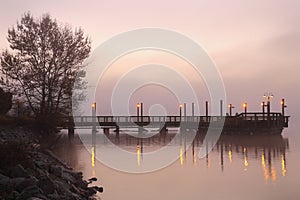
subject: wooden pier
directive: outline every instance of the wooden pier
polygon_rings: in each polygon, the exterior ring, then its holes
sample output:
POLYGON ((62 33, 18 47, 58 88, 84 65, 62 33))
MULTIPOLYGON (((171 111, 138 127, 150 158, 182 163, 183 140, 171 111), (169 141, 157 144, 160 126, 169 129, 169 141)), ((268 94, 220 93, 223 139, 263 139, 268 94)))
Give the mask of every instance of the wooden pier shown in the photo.
POLYGON ((109 134, 109 129, 114 129, 119 130, 123 128, 137 128, 141 127, 166 129, 173 127, 178 127, 187 129, 190 127, 196 127, 197 131, 205 131, 209 128, 222 129, 222 133, 230 134, 233 133, 241 133, 246 132, 254 134, 259 132, 261 133, 280 134, 285 127, 288 127, 289 116, 282 116, 282 114, 273 112, 268 114, 256 112, 250 112, 246 113, 242 113, 235 116, 164 116, 77 116, 73 117, 74 124, 68 123, 68 129, 71 130, 75 128, 102 128, 106 134, 109 134))
POLYGON ((235 107, 231 104, 228 105, 229 110, 229 114, 223 117, 223 101, 220 100, 220 116, 208 116, 208 101, 205 102, 205 116, 194 116, 194 104, 192 104, 192 116, 186 116, 186 104, 179 104, 179 116, 143 116, 143 103, 137 103, 136 107, 137 111, 136 116, 96 116, 96 103, 92 103, 92 116, 74 116, 62 121, 61 128, 68 128, 70 136, 74 134, 74 129, 79 128, 92 128, 94 132, 99 128, 103 129, 104 134, 108 135, 110 130, 111 129, 115 129, 116 134, 119 134, 120 129, 125 128, 137 128, 140 132, 144 127, 149 128, 159 128, 160 132, 166 134, 168 128, 177 127, 184 131, 189 130, 196 131, 202 133, 206 133, 208 129, 215 129, 222 132, 222 134, 251 134, 249 135, 257 134, 281 134, 282 130, 288 126, 289 120, 289 116, 285 116, 285 108, 287 107, 283 98, 281 101, 281 113, 277 112, 271 112, 270 105, 270 98, 274 95, 264 95, 268 103, 262 102, 262 112, 247 112, 248 103, 243 103, 244 112, 236 115, 232 117, 232 109, 235 107), (267 112, 265 112, 265 107, 267 108, 267 112))

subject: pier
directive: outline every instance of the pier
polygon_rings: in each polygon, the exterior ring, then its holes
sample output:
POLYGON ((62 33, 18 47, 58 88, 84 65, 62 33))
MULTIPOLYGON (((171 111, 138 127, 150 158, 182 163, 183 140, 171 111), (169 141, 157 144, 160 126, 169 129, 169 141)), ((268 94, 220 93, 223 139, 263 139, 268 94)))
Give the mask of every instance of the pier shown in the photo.
POLYGON ((104 134, 110 134, 110 129, 114 129, 117 134, 119 134, 120 129, 127 128, 137 128, 139 129, 144 127, 151 128, 159 128, 161 132, 167 132, 168 128, 178 128, 188 130, 192 127, 196 132, 205 133, 208 128, 217 129, 222 129, 222 134, 281 134, 282 130, 288 126, 290 116, 285 116, 285 109, 286 107, 284 98, 281 102, 282 112, 270 112, 270 101, 269 97, 266 104, 262 101, 262 112, 247 112, 247 103, 242 104, 245 112, 232 116, 232 108, 234 108, 232 104, 228 104, 229 112, 226 116, 222 116, 222 101, 220 101, 220 116, 208 116, 208 101, 205 102, 206 107, 205 116, 194 116, 194 104, 192 104, 192 116, 186 116, 186 104, 179 104, 179 116, 143 116, 143 103, 138 103, 136 107, 137 109, 137 116, 96 116, 96 103, 92 103, 92 116, 75 116, 65 121, 69 121, 62 126, 69 129, 69 134, 74 134, 74 129, 91 128, 95 131, 97 129, 103 129, 104 134), (265 107, 267 107, 267 112, 265 112, 265 107), (182 113, 182 108, 184 109, 182 113))

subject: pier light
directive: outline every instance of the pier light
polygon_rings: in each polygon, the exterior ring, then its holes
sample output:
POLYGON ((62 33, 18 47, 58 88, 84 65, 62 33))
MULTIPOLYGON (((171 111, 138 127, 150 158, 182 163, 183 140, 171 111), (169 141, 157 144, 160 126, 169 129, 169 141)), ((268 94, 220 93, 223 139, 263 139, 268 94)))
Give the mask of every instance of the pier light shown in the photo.
POLYGON ((274 96, 271 92, 267 92, 262 96, 267 99, 265 100, 268 102, 270 102, 271 98, 275 97, 274 96))
POLYGON ((92 108, 96 108, 96 102, 95 102, 93 103, 92 104, 92 108))

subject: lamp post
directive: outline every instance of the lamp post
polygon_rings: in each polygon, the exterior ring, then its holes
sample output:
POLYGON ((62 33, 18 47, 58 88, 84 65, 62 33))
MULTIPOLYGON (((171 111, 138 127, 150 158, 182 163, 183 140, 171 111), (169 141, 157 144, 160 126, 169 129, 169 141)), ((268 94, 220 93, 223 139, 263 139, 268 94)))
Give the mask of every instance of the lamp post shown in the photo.
POLYGON ((137 120, 139 123, 139 119, 140 107, 141 106, 140 103, 138 103, 136 104, 137 114, 137 120))
POLYGON ((229 111, 229 116, 232 116, 232 109, 235 107, 231 104, 228 105, 229 111))
POLYGON ((287 106, 285 103, 285 99, 283 99, 281 100, 282 114, 283 118, 285 115, 285 109, 287 106))
POLYGON ((182 112, 182 107, 183 107, 181 103, 179 106, 179 112, 180 120, 181 122, 182 112))
POLYGON ((270 102, 271 98, 275 97, 274 96, 272 93, 268 92, 266 93, 265 93, 263 97, 266 98, 267 106, 267 113, 269 117, 270 114, 270 102))
POLYGON ((96 102, 92 103, 92 116, 95 117, 96 115, 96 102))
POLYGON ((248 106, 246 102, 244 102, 243 105, 245 116, 247 115, 247 106, 248 106))
POLYGON ((244 112, 247 113, 247 103, 245 103, 247 102, 243 103, 244 112))
POLYGON ((93 125, 92 129, 93 133, 96 132, 96 102, 92 103, 92 121, 93 125))
POLYGON ((270 126, 270 119, 271 121, 270 116, 270 101, 273 96, 274 98, 274 95, 270 92, 266 92, 268 93, 265 93, 263 97, 266 98, 267 104, 267 117, 268 123, 270 126))

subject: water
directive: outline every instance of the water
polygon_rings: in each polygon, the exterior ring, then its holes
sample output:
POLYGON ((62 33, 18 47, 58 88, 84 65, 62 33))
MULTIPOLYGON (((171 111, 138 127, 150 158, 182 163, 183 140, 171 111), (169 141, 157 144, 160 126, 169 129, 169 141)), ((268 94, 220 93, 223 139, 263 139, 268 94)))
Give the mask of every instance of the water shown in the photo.
MULTIPOLYGON (((100 138, 103 137, 102 131, 98 132, 96 137, 93 139, 90 130, 80 131, 83 140, 88 144, 86 149, 77 137, 71 143, 65 136, 55 149, 55 153, 71 165, 77 170, 83 172, 85 178, 97 177, 98 181, 94 184, 104 186, 104 193, 98 195, 100 199, 107 200, 125 199, 132 200, 140 199, 147 200, 161 199, 170 200, 177 200, 186 199, 190 200, 207 199, 217 199, 230 200, 235 199, 254 200, 280 200, 284 199, 297 200, 300 198, 300 191, 298 187, 300 181, 299 170, 300 158, 299 160, 300 147, 300 142, 296 127, 292 126, 283 132, 283 136, 265 136, 261 137, 255 136, 250 137, 240 136, 229 136, 221 138, 211 152, 205 157, 201 159, 196 158, 201 144, 202 138, 198 138, 190 148, 185 152, 182 148, 182 140, 176 142, 175 149, 177 148, 178 158, 174 163, 169 166, 154 172, 138 174, 126 173, 118 171, 106 166, 97 160, 95 154, 101 154, 102 147, 108 144, 100 138)), ((145 139, 141 145, 141 142, 127 137, 121 137, 119 143, 122 148, 135 154, 135 159, 127 162, 139 168, 147 163, 143 154, 160 148, 172 138, 168 138, 164 141, 157 138, 152 139, 145 139)), ((110 136, 114 142, 114 132, 110 136)))

